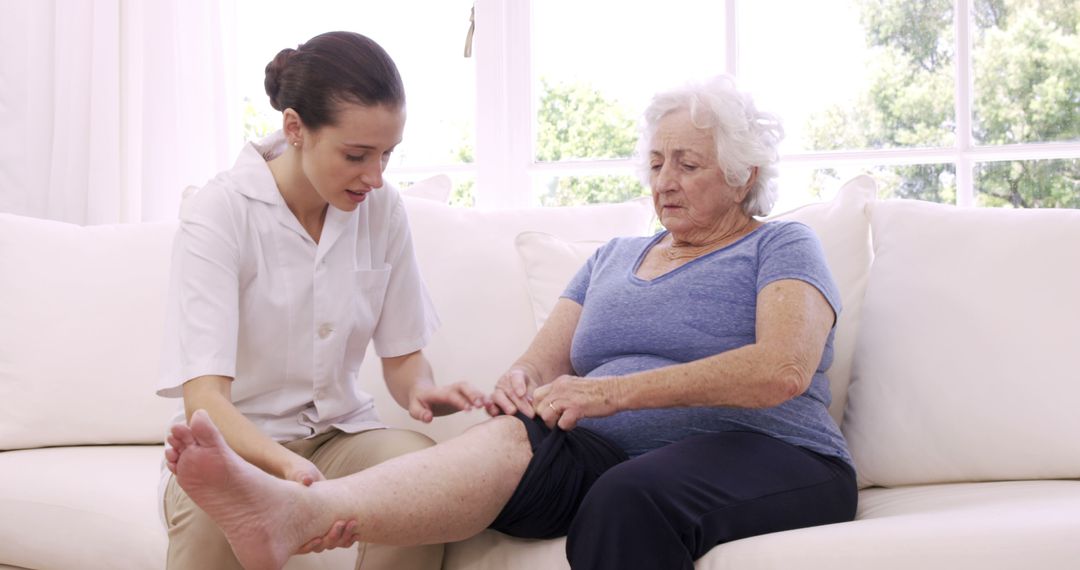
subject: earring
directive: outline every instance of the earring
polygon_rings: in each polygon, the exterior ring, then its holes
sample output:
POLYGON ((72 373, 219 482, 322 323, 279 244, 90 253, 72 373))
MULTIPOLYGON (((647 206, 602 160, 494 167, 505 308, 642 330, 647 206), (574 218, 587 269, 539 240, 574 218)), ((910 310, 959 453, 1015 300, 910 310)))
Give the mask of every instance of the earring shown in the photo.
POLYGON ((301 144, 297 141, 295 141, 292 143, 294 147, 299 147, 299 144, 301 144))

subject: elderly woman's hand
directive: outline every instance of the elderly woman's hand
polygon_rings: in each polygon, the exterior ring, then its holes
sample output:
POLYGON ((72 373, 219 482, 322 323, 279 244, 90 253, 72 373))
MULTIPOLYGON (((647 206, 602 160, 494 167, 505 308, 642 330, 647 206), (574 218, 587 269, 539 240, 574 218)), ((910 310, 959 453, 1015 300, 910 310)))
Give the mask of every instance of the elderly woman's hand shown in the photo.
POLYGON ((621 386, 619 377, 583 378, 564 374, 551 383, 537 389, 534 393, 533 407, 551 429, 556 426, 565 431, 573 429, 581 418, 609 416, 619 411, 619 406, 621 386))

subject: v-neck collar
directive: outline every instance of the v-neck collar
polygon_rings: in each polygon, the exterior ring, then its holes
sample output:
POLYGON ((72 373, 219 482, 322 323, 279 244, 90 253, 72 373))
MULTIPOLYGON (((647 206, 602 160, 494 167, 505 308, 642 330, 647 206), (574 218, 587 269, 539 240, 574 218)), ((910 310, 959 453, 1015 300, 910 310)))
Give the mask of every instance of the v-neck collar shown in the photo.
POLYGON ((648 253, 665 237, 669 234, 668 230, 661 231, 646 244, 631 267, 628 276, 632 283, 642 286, 648 286, 666 280, 670 276, 680 273, 686 268, 696 265, 700 261, 706 259, 719 253, 727 251, 738 245, 767 225, 763 223, 747 233, 730 243, 691 260, 651 279, 645 279, 638 276, 636 274, 648 253))

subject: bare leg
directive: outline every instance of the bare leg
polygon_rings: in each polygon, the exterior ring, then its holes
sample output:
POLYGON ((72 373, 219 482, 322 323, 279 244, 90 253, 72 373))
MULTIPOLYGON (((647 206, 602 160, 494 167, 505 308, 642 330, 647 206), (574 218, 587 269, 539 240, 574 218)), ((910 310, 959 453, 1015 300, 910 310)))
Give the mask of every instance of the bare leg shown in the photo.
POLYGON ((195 412, 189 426, 175 426, 169 440, 174 449, 166 458, 181 487, 220 525, 242 564, 248 569, 280 569, 291 554, 309 539, 324 534, 335 520, 357 519, 356 533, 362 541, 404 545, 447 542, 464 539, 488 527, 510 498, 532 456, 524 426, 515 418, 499 417, 477 425, 451 441, 387 461, 352 476, 316 483, 309 488, 273 477, 244 461, 232 451, 204 412, 195 412))

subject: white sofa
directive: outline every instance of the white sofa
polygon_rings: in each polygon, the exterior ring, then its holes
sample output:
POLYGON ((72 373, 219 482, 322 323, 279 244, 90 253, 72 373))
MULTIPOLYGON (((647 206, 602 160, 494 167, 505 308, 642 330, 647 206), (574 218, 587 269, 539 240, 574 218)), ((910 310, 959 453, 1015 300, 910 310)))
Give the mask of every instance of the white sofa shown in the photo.
MULTIPOLYGON (((820 235, 846 307, 837 326, 835 363, 829 373, 834 395, 833 412, 847 436, 859 470, 860 506, 854 522, 759 536, 716 547, 696 564, 698 569, 1051 569, 1080 568, 1080 292, 1080 212, 964 209, 917 202, 875 201, 873 180, 863 177, 850 181, 833 200, 782 215, 811 225, 820 235)), ((178 403, 153 396, 173 223, 83 227, 0 214, 0 568, 61 569, 162 569, 167 541, 155 505, 164 425, 178 403)), ((651 232, 651 209, 647 203, 544 210, 476 211, 406 196, 418 259, 443 323, 427 352, 441 381, 467 379, 487 388, 524 348, 567 279, 584 257, 609 236, 651 232)), ((489 531, 447 548, 445 569, 566 569, 562 540, 522 541, 489 531)), ((385 395, 373 357, 364 365, 363 388, 376 394, 385 420, 445 439, 484 417, 480 412, 442 418, 427 426, 414 423, 385 395)), ((353 568, 354 553, 344 550, 292 558, 288 568, 353 568)))

